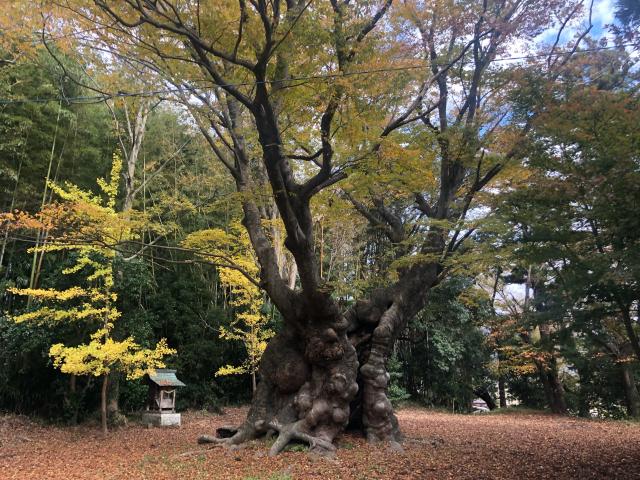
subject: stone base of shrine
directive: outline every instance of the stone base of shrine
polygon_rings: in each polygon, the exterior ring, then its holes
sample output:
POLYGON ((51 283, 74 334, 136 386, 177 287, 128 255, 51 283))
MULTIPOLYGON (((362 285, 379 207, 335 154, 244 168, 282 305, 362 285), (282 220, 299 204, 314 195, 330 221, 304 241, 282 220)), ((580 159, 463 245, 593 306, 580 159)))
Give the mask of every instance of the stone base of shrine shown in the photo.
POLYGON ((155 412, 145 412, 142 417, 142 422, 143 424, 161 427, 176 426, 181 426, 181 413, 155 412))

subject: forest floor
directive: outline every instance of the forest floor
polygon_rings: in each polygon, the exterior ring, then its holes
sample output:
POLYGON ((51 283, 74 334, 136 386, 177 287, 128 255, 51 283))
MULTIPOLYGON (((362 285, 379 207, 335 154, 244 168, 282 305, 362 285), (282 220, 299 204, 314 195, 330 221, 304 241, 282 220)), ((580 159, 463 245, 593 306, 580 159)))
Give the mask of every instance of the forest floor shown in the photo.
POLYGON ((230 407, 223 416, 194 412, 183 413, 181 428, 149 428, 132 422, 127 426, 111 432, 104 439, 96 426, 57 427, 40 424, 24 417, 0 416, 0 478, 25 480, 88 479, 214 479, 218 480, 387 479, 640 479, 640 423, 588 420, 533 413, 514 412, 498 414, 457 415, 415 408, 400 409, 398 416, 405 436, 404 453, 394 453, 383 447, 367 445, 360 436, 346 434, 338 440, 339 449, 335 460, 314 459, 302 451, 287 451, 274 458, 266 457, 268 446, 264 441, 256 441, 237 451, 230 451, 216 446, 196 444, 197 435, 213 432, 218 426, 239 423, 247 410, 230 407))

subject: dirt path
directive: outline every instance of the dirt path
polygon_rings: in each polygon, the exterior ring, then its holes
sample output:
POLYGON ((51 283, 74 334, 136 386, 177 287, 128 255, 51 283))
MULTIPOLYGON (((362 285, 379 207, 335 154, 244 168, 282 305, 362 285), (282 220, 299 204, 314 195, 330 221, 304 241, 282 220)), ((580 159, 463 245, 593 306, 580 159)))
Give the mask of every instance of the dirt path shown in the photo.
POLYGON ((562 479, 640 479, 640 424, 576 419, 534 414, 480 415, 455 415, 415 409, 404 409, 398 415, 406 437, 404 454, 395 454, 383 448, 366 445, 359 436, 345 435, 340 441, 341 447, 335 461, 312 460, 303 452, 286 452, 275 458, 264 457, 267 449, 264 443, 257 442, 240 451, 233 452, 216 447, 196 445, 195 440, 200 433, 211 433, 218 425, 239 423, 244 413, 244 409, 229 409, 224 416, 216 416, 194 413, 183 414, 183 426, 179 429, 159 429, 133 425, 113 432, 104 440, 97 430, 85 426, 70 428, 45 427, 18 417, 0 417, 0 479, 36 480, 107 479, 221 479, 257 480, 344 479, 562 479))

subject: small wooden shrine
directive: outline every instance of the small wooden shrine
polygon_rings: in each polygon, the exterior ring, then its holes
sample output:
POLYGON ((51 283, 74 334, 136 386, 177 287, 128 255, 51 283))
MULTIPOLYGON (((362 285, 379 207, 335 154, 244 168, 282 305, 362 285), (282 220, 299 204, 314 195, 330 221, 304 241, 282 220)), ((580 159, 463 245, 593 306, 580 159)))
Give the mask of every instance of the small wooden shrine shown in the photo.
POLYGON ((180 414, 175 412, 175 406, 176 392, 177 388, 187 386, 176 377, 176 370, 166 369, 156 369, 154 373, 146 376, 146 380, 149 387, 148 394, 148 399, 146 408, 147 412, 143 415, 143 421, 148 424, 159 426, 179 426, 181 422, 180 414))

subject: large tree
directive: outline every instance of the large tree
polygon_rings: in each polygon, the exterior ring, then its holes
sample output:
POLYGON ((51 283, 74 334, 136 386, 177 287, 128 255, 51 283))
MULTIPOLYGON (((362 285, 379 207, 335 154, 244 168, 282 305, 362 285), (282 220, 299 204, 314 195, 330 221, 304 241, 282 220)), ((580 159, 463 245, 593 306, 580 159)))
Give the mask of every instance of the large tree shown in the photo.
MULTIPOLYGON (((478 193, 504 171, 509 159, 517 155, 518 132, 527 129, 527 122, 512 123, 506 94, 513 85, 512 71, 495 62, 517 40, 530 41, 549 25, 550 13, 564 26, 579 13, 579 2, 507 0, 418 2, 406 1, 392 9, 392 0, 364 1, 260 0, 171 2, 167 0, 96 0, 91 4, 69 1, 64 4, 75 13, 76 27, 88 22, 94 29, 86 41, 154 72, 192 115, 215 155, 234 178, 246 228, 260 268, 259 283, 283 317, 283 327, 270 342, 261 361, 259 384, 246 420, 225 443, 237 444, 273 430, 280 435, 270 451, 277 454, 292 438, 308 442, 316 453, 332 453, 334 439, 349 423, 363 427, 369 441, 383 441, 397 448, 400 434, 387 393, 389 378, 386 365, 396 337, 424 305, 428 291, 451 271, 456 254, 475 231, 466 218, 478 203, 478 193), (316 244, 313 212, 319 202, 331 201, 318 193, 331 189, 383 236, 391 255, 375 259, 384 275, 357 300, 343 306, 332 293, 332 285, 323 279, 316 244), (285 246, 296 268, 289 267, 273 222, 281 222, 285 246)), ((580 42, 582 35, 563 54, 556 44, 538 67, 554 77, 580 42)))

